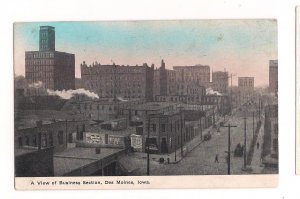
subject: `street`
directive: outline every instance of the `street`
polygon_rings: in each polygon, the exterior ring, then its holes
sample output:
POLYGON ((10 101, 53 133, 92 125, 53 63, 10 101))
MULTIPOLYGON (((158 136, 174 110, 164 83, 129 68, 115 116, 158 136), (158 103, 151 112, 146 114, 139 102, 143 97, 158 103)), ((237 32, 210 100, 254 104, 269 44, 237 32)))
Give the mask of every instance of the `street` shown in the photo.
MULTIPOLYGON (((203 142, 185 156, 182 160, 175 164, 159 164, 154 162, 152 157, 150 172, 151 175, 227 175, 228 170, 228 165, 226 160, 228 147, 228 127, 220 127, 220 133, 215 129, 207 129, 202 133, 204 133, 210 130, 212 134, 212 139, 203 142), (217 154, 218 156, 218 162, 214 161, 217 154)), ((244 106, 239 109, 225 122, 224 126, 231 124, 238 127, 231 128, 231 174, 246 174, 251 171, 243 171, 244 163, 244 157, 234 157, 233 151, 238 144, 244 145, 244 117, 246 116, 247 151, 248 153, 253 137, 253 117, 248 117, 253 114, 247 114, 248 111, 254 109, 254 105, 249 106, 244 106)), ((255 172, 258 172, 257 168, 260 168, 260 148, 257 149, 255 143, 253 159, 255 159, 252 164, 258 164, 250 166, 256 168, 255 172)), ((262 137, 263 132, 261 127, 258 138, 262 137)), ((257 122, 257 117, 255 117, 255 129, 257 122)), ((259 138, 258 141, 262 142, 259 138)))

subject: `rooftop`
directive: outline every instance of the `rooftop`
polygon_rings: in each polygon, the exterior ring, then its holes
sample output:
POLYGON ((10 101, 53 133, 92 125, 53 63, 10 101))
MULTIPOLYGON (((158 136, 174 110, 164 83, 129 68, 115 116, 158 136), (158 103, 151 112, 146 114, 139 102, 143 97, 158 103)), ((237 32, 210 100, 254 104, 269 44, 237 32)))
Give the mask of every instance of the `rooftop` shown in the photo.
POLYGON ((23 146, 25 147, 15 149, 15 156, 20 156, 26 154, 28 154, 34 152, 38 150, 37 147, 31 147, 23 146))
POLYGON ((136 128, 134 127, 127 127, 126 129, 120 130, 109 130, 103 129, 99 126, 101 126, 101 124, 97 125, 90 126, 89 131, 86 132, 90 132, 102 134, 115 135, 127 136, 135 133, 136 132, 136 128))
POLYGON ((176 103, 166 102, 149 102, 147 103, 142 104, 138 105, 134 106, 136 107, 134 107, 130 109, 137 110, 158 110, 162 109, 176 105, 176 103))
POLYGON ((54 175, 56 176, 60 176, 70 172, 74 170, 89 164, 93 162, 98 161, 104 158, 119 152, 123 150, 121 149, 107 148, 101 148, 101 152, 100 154, 96 154, 95 152, 95 148, 85 148, 78 147, 74 148, 68 149, 62 152, 55 153, 53 157, 54 165, 54 175))

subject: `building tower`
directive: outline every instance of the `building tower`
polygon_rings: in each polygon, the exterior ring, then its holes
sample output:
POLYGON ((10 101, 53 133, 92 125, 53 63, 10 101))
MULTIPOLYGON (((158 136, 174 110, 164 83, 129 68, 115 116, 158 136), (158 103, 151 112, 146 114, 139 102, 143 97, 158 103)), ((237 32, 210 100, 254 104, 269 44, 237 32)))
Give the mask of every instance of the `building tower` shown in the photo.
POLYGON ((167 95, 167 87, 168 89, 167 80, 167 72, 165 67, 165 63, 163 59, 161 62, 161 67, 159 69, 159 74, 160 90, 160 95, 167 95))
POLYGON ((39 51, 55 51, 55 28, 50 26, 42 26, 40 27, 39 40, 39 51))

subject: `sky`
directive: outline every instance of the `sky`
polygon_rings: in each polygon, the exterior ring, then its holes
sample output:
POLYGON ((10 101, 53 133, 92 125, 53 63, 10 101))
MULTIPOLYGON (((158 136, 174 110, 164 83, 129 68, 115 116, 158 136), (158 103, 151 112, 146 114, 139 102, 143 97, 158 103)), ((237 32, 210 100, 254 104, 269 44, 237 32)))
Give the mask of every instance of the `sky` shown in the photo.
POLYGON ((153 64, 158 68, 163 58, 166 64, 166 68, 170 69, 174 66, 184 66, 200 64, 210 66, 211 71, 226 71, 233 74, 233 84, 237 86, 237 77, 242 76, 255 76, 255 86, 268 86, 268 81, 269 60, 277 59, 277 20, 271 20, 263 19, 261 20, 192 20, 160 21, 125 21, 79 22, 50 22, 14 23, 14 63, 16 75, 24 75, 25 71, 25 51, 34 51, 39 49, 39 27, 43 25, 47 25, 55 27, 56 39, 56 50, 75 54, 75 71, 76 77, 80 77, 80 64, 84 61, 89 65, 96 61, 102 64, 107 64, 132 65, 147 63, 149 65, 153 64))

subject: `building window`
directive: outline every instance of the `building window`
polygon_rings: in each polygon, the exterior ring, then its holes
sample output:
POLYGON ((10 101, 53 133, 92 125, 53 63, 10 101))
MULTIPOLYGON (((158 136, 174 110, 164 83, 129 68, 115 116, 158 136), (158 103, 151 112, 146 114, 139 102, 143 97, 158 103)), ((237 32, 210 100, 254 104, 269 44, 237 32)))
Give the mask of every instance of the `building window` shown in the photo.
POLYGON ((73 140, 72 133, 69 133, 68 136, 68 143, 73 143, 73 140))
POLYGON ((108 144, 108 134, 105 134, 105 144, 108 144))
POLYGON ((161 132, 165 132, 166 131, 165 126, 165 124, 161 124, 161 132))
POLYGON ((28 146, 29 146, 29 137, 27 135, 25 138, 25 145, 28 146))
POLYGON ((36 147, 37 147, 37 136, 35 134, 33 137, 33 146, 36 147))
POLYGON ((152 124, 152 128, 155 133, 156 131, 156 124, 152 124))
POLYGON ((42 143, 42 147, 47 147, 47 135, 45 134, 43 134, 41 142, 42 143))
POLYGON ((51 131, 49 134, 49 143, 50 147, 53 147, 53 133, 51 131))
POLYGON ((58 142, 60 145, 63 144, 63 131, 59 131, 58 134, 58 142))
POLYGON ((18 139, 18 143, 19 147, 22 147, 23 145, 22 137, 19 137, 18 139))

